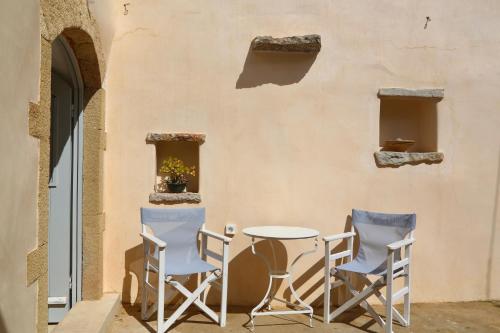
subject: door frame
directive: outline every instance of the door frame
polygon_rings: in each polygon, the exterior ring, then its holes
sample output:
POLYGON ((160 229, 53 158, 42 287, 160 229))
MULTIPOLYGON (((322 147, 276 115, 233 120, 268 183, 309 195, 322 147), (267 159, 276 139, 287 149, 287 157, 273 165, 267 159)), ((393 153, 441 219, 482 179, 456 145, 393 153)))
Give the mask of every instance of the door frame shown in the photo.
POLYGON ((82 230, 83 181, 83 105, 83 82, 77 60, 70 45, 63 35, 58 36, 53 43, 61 43, 66 53, 67 59, 71 68, 71 77, 73 88, 73 106, 71 111, 72 123, 72 168, 71 227, 71 291, 70 308, 82 299, 82 243, 83 239, 82 230))

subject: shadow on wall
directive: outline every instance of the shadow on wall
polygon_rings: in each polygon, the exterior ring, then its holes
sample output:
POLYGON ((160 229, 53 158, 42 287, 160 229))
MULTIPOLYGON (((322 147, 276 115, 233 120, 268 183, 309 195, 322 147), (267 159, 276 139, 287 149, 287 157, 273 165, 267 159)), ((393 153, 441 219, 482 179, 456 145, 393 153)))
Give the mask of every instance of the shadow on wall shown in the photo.
POLYGON ((7 332, 7 330, 3 316, 1 312, 0 313, 0 332, 7 332))
POLYGON ((125 251, 125 275, 123 279, 122 288, 122 303, 131 303, 133 299, 137 302, 141 301, 140 300, 141 286, 139 282, 142 281, 143 257, 144 253, 142 243, 125 251), (137 294, 132 297, 132 283, 135 275, 135 281, 139 283, 139 288, 137 288, 137 294))
MULTIPOLYGON (((228 303, 232 304, 253 306, 259 303, 266 291, 268 286, 269 280, 265 263, 258 257, 252 254, 249 246, 229 262, 228 303)), ((142 293, 143 245, 139 244, 125 252, 125 275, 123 279, 122 290, 122 303, 140 303, 142 293), (133 289, 138 289, 136 294, 132 295, 133 289), (137 288, 132 287, 136 283, 138 284, 137 288)), ((278 241, 261 241, 256 244, 256 250, 268 258, 275 269, 285 270, 287 265, 287 253, 284 244, 278 241)), ((208 292, 206 301, 210 304, 220 304, 221 293, 219 288, 211 288, 208 292)), ((170 304, 174 304, 182 299, 179 294, 166 287, 166 301, 170 304)), ((192 291, 196 288, 197 283, 197 279, 193 277, 187 281, 186 287, 192 291)), ((157 279, 156 274, 152 273, 151 280, 155 286, 157 279)), ((281 280, 273 285, 276 290, 280 287, 281 280)), ((209 249, 211 244, 209 240, 209 249)))
MULTIPOLYGON (((253 307, 259 303, 266 292, 269 282, 267 268, 262 259, 252 253, 251 247, 247 247, 229 262, 229 273, 228 304, 246 307, 253 307)), ((142 288, 143 250, 143 245, 139 244, 125 252, 125 275, 123 281, 122 302, 139 304, 141 300, 142 288), (134 279, 138 283, 136 296, 132 294, 134 279)), ((314 263, 302 274, 294 278, 293 285, 303 300, 314 294, 318 294, 317 298, 307 302, 317 309, 323 306, 324 271, 324 258, 322 257, 314 263), (300 290, 306 285, 310 286, 305 290, 300 290)), ((288 263, 288 255, 282 242, 275 240, 271 241, 261 241, 255 244, 256 250, 267 258, 275 270, 286 270, 288 263)), ((340 305, 352 297, 346 288, 342 286, 334 289, 331 297, 333 305, 340 305)), ((220 304, 221 292, 219 288, 214 287, 209 289, 207 296, 207 303, 213 305, 220 304)), ((179 304, 184 300, 179 294, 167 291, 166 298, 167 303, 171 305, 179 304)), ((363 310, 343 314, 338 320, 348 322, 363 314, 363 310)), ((332 252, 338 252, 346 250, 347 242, 344 240, 333 248, 332 252)), ((194 290, 197 284, 197 279, 193 277, 186 282, 187 289, 194 290)), ((365 285, 357 280, 355 275, 351 275, 352 285, 359 290, 365 285)), ((292 297, 290 288, 285 288, 283 297, 290 302, 296 302, 292 297)), ((350 231, 352 223, 352 217, 347 215, 344 232, 350 231)), ((274 280, 273 291, 278 291, 283 280, 274 280)), ((355 236, 354 247, 354 255, 359 250, 359 238, 355 236)), ((139 308, 133 308, 134 316, 139 316, 139 308)), ((329 234, 339 233, 341 230, 331 230, 329 234)), ((151 277, 154 286, 157 279, 155 275, 151 277)), ((209 242, 209 248, 216 250, 211 246, 218 244, 209 242)), ((342 262, 340 258, 335 264, 339 266, 342 262)))
MULTIPOLYGON (((248 247, 231 260, 229 264, 228 277, 228 304, 242 306, 254 306, 258 304, 266 292, 269 284, 268 270, 263 260, 252 253, 251 247, 248 247)), ((277 270, 285 270, 287 266, 287 254, 286 249, 283 243, 276 240, 270 241, 260 241, 255 244, 256 251, 267 257, 271 266, 277 270)), ((207 304, 219 304, 221 295, 219 288, 211 288, 208 293, 207 304)), ((273 287, 275 291, 279 289, 282 280, 275 280, 273 287)))
MULTIPOLYGON (((320 290, 320 295, 310 302, 311 306, 315 308, 319 308, 323 306, 324 288, 324 259, 323 257, 312 265, 309 269, 299 276, 296 276, 293 282, 294 289, 298 291, 299 295, 303 300, 320 290), (307 290, 300 292, 300 288, 311 281, 317 273, 322 277, 318 280, 313 282, 307 290)), ((344 285, 333 290, 331 299, 334 305, 340 305, 352 297, 344 285)), ((334 247, 331 253, 335 253, 347 250, 347 241, 343 240, 334 247)), ((345 227, 343 232, 347 232, 351 230, 352 218, 349 214, 346 219, 345 227)), ((296 302, 292 297, 290 288, 286 288, 284 292, 285 299, 290 302, 296 302)), ((355 288, 361 289, 363 285, 360 281, 357 280, 355 275, 352 275, 351 280, 355 288)), ((354 254, 356 254, 359 247, 359 239, 355 237, 353 248, 354 254)), ((335 234, 340 233, 340 230, 332 230, 327 234, 335 234)), ((335 265, 339 265, 343 263, 341 258, 335 262, 335 265)))
POLYGON ((317 53, 298 53, 276 52, 254 52, 249 48, 243 69, 236 83, 236 89, 251 88, 270 83, 281 86, 298 83, 307 73, 317 57, 317 53))

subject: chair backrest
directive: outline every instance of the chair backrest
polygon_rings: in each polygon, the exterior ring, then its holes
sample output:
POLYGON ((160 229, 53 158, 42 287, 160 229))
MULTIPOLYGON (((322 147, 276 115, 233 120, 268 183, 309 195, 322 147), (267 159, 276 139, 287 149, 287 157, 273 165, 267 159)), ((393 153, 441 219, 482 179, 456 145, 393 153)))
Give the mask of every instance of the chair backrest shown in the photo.
MULTIPOLYGON (((360 239, 360 245, 356 260, 368 266, 372 267, 375 273, 380 273, 386 269, 387 247, 391 243, 402 240, 416 228, 416 214, 390 214, 371 212, 353 209, 352 212, 352 224, 356 229, 360 239)), ((400 259, 400 250, 395 255, 395 259, 400 259)))
POLYGON ((153 230, 154 235, 167 243, 166 260, 170 266, 182 265, 199 259, 199 252, 197 243, 198 239, 198 234, 205 221, 205 208, 141 208, 141 222, 143 226, 143 232, 145 224, 153 230))

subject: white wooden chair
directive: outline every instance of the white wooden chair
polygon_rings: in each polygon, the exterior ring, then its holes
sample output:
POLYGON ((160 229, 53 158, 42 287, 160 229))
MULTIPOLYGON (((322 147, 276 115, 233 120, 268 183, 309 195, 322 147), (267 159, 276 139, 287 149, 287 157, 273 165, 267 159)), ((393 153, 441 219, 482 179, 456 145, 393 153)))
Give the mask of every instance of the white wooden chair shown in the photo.
POLYGON ((205 213, 205 208, 162 209, 154 208, 141 208, 142 235, 144 247, 144 270, 141 315, 143 320, 146 320, 157 310, 157 332, 161 333, 166 332, 191 304, 195 305, 209 317, 223 327, 226 323, 228 271, 229 245, 231 238, 204 229, 205 213), (164 316, 165 284, 173 287, 187 298, 173 313, 165 322, 164 316), (221 288, 221 310, 219 316, 207 306, 204 291, 218 279, 222 279, 221 288), (201 274, 201 281, 195 291, 191 293, 181 282, 192 274, 201 274), (208 237, 222 242, 222 255, 207 249, 208 237), (150 281, 150 272, 157 272, 157 288, 150 281), (220 267, 216 267, 206 261, 207 257, 213 258, 220 262, 220 267), (148 293, 156 293, 156 298, 151 306, 148 306, 148 293), (198 247, 198 242, 201 234, 201 256, 198 247), (146 226, 152 229, 154 234, 148 233, 146 226))
POLYGON ((364 308, 384 329, 386 333, 392 333, 392 321, 394 316, 402 326, 410 326, 410 282, 411 252, 414 241, 413 234, 416 224, 416 214, 387 214, 370 212, 352 209, 352 226, 349 232, 324 237, 325 247, 325 280, 324 303, 324 322, 328 323, 345 311, 358 304, 364 308), (353 297, 332 312, 330 312, 330 295, 331 289, 346 284, 353 297), (372 295, 376 296, 385 307, 386 317, 385 322, 365 300, 372 295), (357 274, 366 286, 362 291, 356 290, 349 280, 349 274, 357 274), (331 254, 332 242, 343 240, 347 239, 347 250, 331 254), (355 234, 355 229, 359 233, 360 243, 359 250, 353 261, 353 241, 355 234), (395 309, 394 304, 400 297, 404 297, 404 310, 402 315, 395 309), (393 289, 393 283, 396 278, 404 278, 404 287, 396 292, 393 289), (331 263, 340 258, 347 258, 347 263, 332 268, 331 263), (385 298, 380 291, 382 287, 386 287, 385 298), (372 275, 378 278, 373 282, 367 276, 372 275), (404 247, 404 257, 401 259, 401 251, 404 247), (332 283, 331 277, 338 279, 332 283))

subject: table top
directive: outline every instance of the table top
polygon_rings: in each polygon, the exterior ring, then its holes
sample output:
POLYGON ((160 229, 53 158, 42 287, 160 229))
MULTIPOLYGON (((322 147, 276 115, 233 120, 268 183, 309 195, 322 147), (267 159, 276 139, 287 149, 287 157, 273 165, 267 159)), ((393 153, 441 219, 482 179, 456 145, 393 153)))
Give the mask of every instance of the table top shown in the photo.
POLYGON ((280 239, 285 240, 300 239, 304 239, 311 238, 319 236, 319 231, 309 228, 290 226, 256 226, 243 229, 243 233, 248 236, 251 237, 266 239, 280 239))

